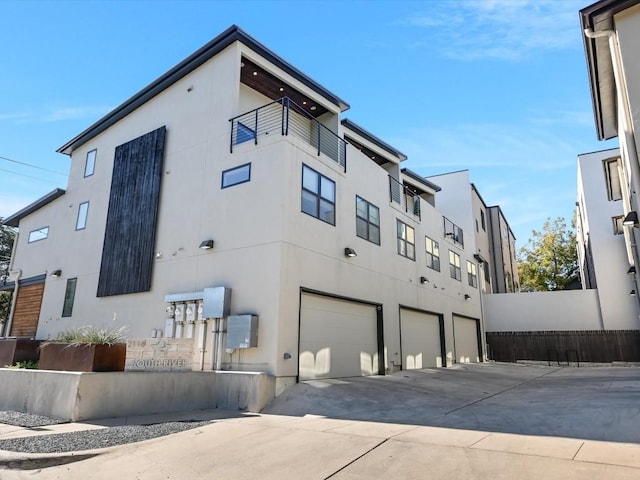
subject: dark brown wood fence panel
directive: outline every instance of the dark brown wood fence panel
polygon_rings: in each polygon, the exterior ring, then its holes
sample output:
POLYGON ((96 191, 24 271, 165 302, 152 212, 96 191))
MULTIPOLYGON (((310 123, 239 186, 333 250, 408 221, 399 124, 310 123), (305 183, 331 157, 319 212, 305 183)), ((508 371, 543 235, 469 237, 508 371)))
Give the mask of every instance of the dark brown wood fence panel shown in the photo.
POLYGON ((110 196, 97 296, 99 297, 149 291, 151 286, 154 247, 162 171, 166 127, 163 127, 117 147, 115 153, 110 196))
POLYGON ((11 329, 10 336, 25 337, 35 337, 41 308, 44 289, 44 283, 33 285, 19 287, 11 329))
POLYGON ((624 362, 640 362, 640 330, 608 330, 606 331, 540 331, 518 332, 487 332, 486 336, 490 358, 496 361, 509 362, 515 362, 519 360, 552 361, 558 360, 566 364, 568 359, 572 362, 578 361, 584 362, 608 363, 617 361, 624 362))

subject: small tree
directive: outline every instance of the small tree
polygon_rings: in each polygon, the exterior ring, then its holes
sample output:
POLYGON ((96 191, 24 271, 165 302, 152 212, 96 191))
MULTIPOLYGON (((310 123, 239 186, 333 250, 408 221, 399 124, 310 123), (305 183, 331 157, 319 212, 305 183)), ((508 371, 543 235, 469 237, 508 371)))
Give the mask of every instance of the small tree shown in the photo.
POLYGON ((575 232, 575 222, 572 222, 572 229, 568 228, 564 218, 559 217, 552 221, 549 217, 545 222, 541 231, 533 230, 527 245, 521 248, 518 253, 519 271, 522 291, 545 291, 564 290, 580 281, 575 232))
MULTIPOLYGON (((8 278, 10 261, 15 237, 15 232, 12 228, 2 224, 3 219, 0 216, 0 285, 6 282, 8 278)), ((4 321, 7 317, 9 311, 11 299, 11 292, 0 291, 0 322, 4 321)))

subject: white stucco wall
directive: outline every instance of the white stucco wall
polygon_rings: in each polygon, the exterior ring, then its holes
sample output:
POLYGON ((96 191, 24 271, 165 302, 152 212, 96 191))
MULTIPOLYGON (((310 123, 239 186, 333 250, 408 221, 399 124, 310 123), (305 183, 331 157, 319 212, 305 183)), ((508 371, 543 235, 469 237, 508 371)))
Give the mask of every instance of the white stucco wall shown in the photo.
POLYGON ((483 303, 486 332, 517 331, 556 331, 585 330, 603 330, 602 324, 599 313, 597 290, 569 290, 565 291, 518 293, 483 295, 483 303))

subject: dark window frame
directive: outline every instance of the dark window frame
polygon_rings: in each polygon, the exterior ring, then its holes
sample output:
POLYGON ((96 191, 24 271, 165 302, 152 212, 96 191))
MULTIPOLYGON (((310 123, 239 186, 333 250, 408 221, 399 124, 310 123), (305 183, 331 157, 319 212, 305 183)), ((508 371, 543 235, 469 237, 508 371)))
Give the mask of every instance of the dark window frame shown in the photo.
POLYGON ((377 245, 381 245, 380 224, 380 208, 358 195, 356 195, 356 234, 357 236, 377 245), (366 226, 366 236, 360 235, 358 231, 358 220, 363 221, 366 226), (359 201, 364 203, 366 211, 366 218, 359 215, 358 206, 359 201), (377 224, 371 221, 371 208, 377 210, 377 224), (377 228, 377 242, 372 236, 372 226, 374 232, 377 228))
POLYGON ((620 235, 624 234, 624 227, 623 225, 624 215, 619 215, 621 216, 616 216, 612 217, 613 230, 613 234, 616 235, 620 235))
POLYGON ((333 180, 305 164, 302 164, 301 193, 301 212, 313 217, 326 223, 335 226, 336 224, 336 198, 337 194, 336 189, 336 182, 333 180), (310 190, 304 186, 305 168, 316 175, 317 175, 316 191, 310 190), (324 196, 322 187, 323 179, 333 185, 333 199, 324 196), (305 210, 304 197, 305 192, 314 198, 314 212, 305 210), (323 202, 331 206, 331 221, 326 220, 326 215, 322 215, 321 208, 320 208, 323 202))
POLYGON ((49 234, 49 228, 51 228, 47 225, 30 231, 28 237, 28 244, 33 243, 47 239, 49 234), (43 231, 46 230, 46 232, 43 237, 32 240, 31 237, 34 233, 43 231))
POLYGON ((458 245, 464 248, 464 237, 463 230, 446 217, 443 216, 444 228, 444 234, 445 238, 449 238, 453 243, 458 245))
POLYGON ((78 207, 75 230, 77 231, 84 230, 86 227, 88 219, 88 214, 90 201, 86 201, 79 204, 78 207), (83 205, 86 205, 86 209, 84 213, 83 224, 82 226, 79 226, 82 209, 83 205))
POLYGON ((397 249, 398 255, 402 256, 411 260, 415 261, 415 229, 398 219, 397 220, 397 226, 396 230, 397 242, 397 249), (408 232, 411 230, 413 238, 413 242, 410 242, 408 238, 408 232), (413 255, 409 255, 409 251, 410 249, 413 255), (403 229, 399 228, 402 226, 405 228, 403 229), (411 245, 411 249, 407 248, 411 245))
POLYGON ((63 302, 62 317, 71 317, 73 309, 75 299, 75 295, 77 284, 77 277, 67 279, 64 298, 63 302))
POLYGON ((468 260, 467 261, 467 266, 468 282, 470 287, 476 288, 478 287, 478 283, 477 266, 476 264, 468 260))
POLYGON ((603 166, 604 166, 607 195, 609 201, 618 201, 622 199, 622 182, 618 171, 619 159, 615 158, 616 159, 608 159, 603 161, 603 166), (614 165, 615 175, 612 175, 612 167, 614 165))
POLYGON ((93 149, 88 152, 87 153, 85 161, 84 178, 94 175, 97 156, 97 149, 93 149), (91 164, 89 160, 91 156, 91 164), (89 169, 89 165, 92 167, 89 169))
POLYGON ((483 210, 480 210, 481 224, 482 230, 485 231, 486 231, 486 227, 485 214, 483 210))
POLYGON ((449 255, 450 277, 461 282, 461 276, 460 255, 452 250, 449 250, 449 255), (452 263, 452 255, 454 260, 458 259, 457 260, 457 266, 455 262, 452 263))
POLYGON ((241 122, 237 122, 236 131, 236 140, 234 145, 238 145, 244 143, 248 141, 254 141, 256 137, 255 130, 249 127, 241 122))
POLYGON ((440 263, 439 242, 436 241, 425 235, 425 243, 426 265, 427 267, 439 272, 440 272, 440 263), (436 248, 437 253, 432 252, 436 248), (431 251, 429 251, 429 246, 431 246, 431 251))
POLYGON ((222 171, 221 176, 221 189, 223 189, 238 185, 252 181, 251 180, 251 162, 245 164, 222 171), (236 181, 233 183, 225 183, 225 175, 245 168, 248 167, 247 178, 240 181, 236 181))

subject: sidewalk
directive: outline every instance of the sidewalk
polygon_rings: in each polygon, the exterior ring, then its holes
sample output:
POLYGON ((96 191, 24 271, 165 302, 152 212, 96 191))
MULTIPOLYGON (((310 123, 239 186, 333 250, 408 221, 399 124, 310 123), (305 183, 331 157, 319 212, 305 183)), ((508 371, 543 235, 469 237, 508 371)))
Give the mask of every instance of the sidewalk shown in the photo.
MULTIPOLYGON (((543 437, 414 425, 333 419, 314 416, 257 415, 214 410, 197 412, 197 418, 215 420, 212 424, 165 437, 106 449, 60 454, 29 454, 0 451, 0 478, 7 480, 32 478, 45 479, 112 479, 115 474, 127 479, 276 479, 303 478, 308 479, 431 478, 484 479, 488 478, 549 479, 593 479, 597 478, 640 479, 640 445, 554 437, 543 437)), ((124 424, 162 422, 196 418, 193 411, 183 414, 162 415, 50 426, 33 429, 0 425, 0 438, 98 428, 124 424)))

